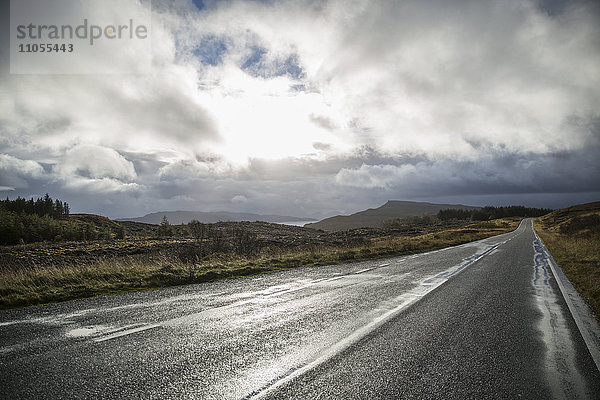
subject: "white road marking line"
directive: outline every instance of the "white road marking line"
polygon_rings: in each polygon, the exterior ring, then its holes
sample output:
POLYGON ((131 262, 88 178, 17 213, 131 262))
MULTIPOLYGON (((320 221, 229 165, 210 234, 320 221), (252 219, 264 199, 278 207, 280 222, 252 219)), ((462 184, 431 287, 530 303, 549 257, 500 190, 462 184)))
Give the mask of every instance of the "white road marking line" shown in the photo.
POLYGON ((153 324, 151 325, 147 325, 132 329, 122 331, 106 336, 98 338, 92 339, 96 342, 101 342, 109 340, 128 335, 136 333, 150 329, 159 327, 162 325, 160 324, 153 324))
POLYGON ((390 265, 389 263, 385 263, 380 265, 379 265, 364 269, 354 272, 354 274, 361 274, 361 273, 369 271, 374 269, 379 268, 385 267, 390 265))

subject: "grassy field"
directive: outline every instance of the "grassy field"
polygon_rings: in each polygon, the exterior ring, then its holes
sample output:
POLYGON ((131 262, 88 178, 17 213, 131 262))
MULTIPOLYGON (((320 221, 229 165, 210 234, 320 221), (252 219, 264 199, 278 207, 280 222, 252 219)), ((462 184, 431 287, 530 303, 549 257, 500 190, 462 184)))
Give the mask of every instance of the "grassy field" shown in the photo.
POLYGON ((534 223, 534 228, 556 261, 576 288, 582 295, 597 317, 600 316, 600 201, 555 211, 543 217, 538 218, 534 223))
POLYGON ((31 259, 40 261, 25 263, 6 262, 4 268, 0 269, 0 308, 10 308, 132 291, 203 282, 307 266, 324 265, 422 252, 443 248, 481 239, 517 229, 519 218, 475 223, 457 227, 428 227, 419 234, 403 234, 397 232, 372 234, 363 240, 295 247, 284 249, 280 247, 266 248, 256 254, 244 256, 218 252, 191 259, 177 256, 175 249, 190 245, 190 241, 173 239, 168 244, 168 252, 136 255, 136 246, 152 247, 157 242, 138 240, 113 241, 108 244, 99 243, 31 245, 5 249, 5 254, 15 260, 28 254, 31 259), (128 250, 131 255, 126 254, 113 257, 97 256, 111 253, 115 248, 128 250), (81 252, 95 257, 74 257, 81 252))

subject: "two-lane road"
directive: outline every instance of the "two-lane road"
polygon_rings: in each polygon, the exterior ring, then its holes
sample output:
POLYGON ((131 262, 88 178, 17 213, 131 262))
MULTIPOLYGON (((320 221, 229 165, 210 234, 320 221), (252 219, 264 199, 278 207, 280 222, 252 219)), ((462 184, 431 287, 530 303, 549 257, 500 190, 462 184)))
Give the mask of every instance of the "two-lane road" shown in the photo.
POLYGON ((544 258, 529 221, 524 221, 516 231, 489 239, 426 254, 323 267, 307 268, 205 284, 112 296, 53 305, 0 312, 0 393, 3 398, 141 398, 148 399, 335 398, 600 398, 600 374, 568 310, 544 258))

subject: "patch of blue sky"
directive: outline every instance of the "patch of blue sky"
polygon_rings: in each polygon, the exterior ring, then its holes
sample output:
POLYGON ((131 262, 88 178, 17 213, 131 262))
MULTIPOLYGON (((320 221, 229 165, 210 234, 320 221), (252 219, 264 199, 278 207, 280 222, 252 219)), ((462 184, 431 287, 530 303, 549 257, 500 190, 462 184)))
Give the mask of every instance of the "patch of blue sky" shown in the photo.
POLYGON ((293 79, 299 80, 305 77, 305 73, 300 64, 298 56, 295 54, 288 55, 287 57, 272 57, 266 48, 253 45, 251 55, 241 64, 241 69, 253 76, 265 78, 270 78, 280 76, 288 76, 293 79))
POLYGON ((303 83, 301 83, 299 84, 291 85, 290 88, 291 91, 296 92, 304 92, 308 90, 308 86, 303 83))
POLYGON ((204 0, 192 0, 192 3, 200 10, 202 10, 206 8, 206 3, 204 0))
POLYGON ((256 46, 251 47, 252 52, 250 56, 245 60, 241 67, 241 69, 247 72, 252 73, 256 73, 256 75, 261 75, 257 73, 265 68, 265 59, 268 51, 264 48, 256 46))
POLYGON ((223 56, 228 52, 227 39, 211 35, 202 38, 198 46, 195 47, 192 52, 197 59, 203 64, 214 66, 221 64, 223 61, 223 56))
POLYGON ((538 7, 544 11, 551 16, 556 16, 561 14, 564 10, 566 6, 567 0, 538 0, 537 3, 538 7))
POLYGON ((285 60, 284 65, 285 70, 288 75, 295 79, 300 79, 305 78, 306 75, 300 64, 300 61, 297 54, 292 54, 285 60))

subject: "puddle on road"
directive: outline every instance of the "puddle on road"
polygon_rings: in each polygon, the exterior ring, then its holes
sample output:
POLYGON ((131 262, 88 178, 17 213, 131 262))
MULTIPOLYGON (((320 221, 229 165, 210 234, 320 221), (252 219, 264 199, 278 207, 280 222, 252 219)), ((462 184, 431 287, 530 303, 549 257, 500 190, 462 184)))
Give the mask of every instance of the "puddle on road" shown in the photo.
POLYGON ((90 338, 97 342, 128 335, 132 333, 136 333, 158 326, 155 324, 129 324, 121 326, 101 325, 89 325, 70 329, 65 332, 65 336, 71 338, 90 338))
POLYGON ((534 273, 532 284, 535 290, 535 299, 542 316, 538 324, 538 328, 542 334, 542 339, 546 348, 546 367, 549 383, 553 393, 553 397, 557 399, 566 398, 586 398, 584 380, 576 366, 576 356, 575 347, 561 306, 558 302, 558 296, 553 289, 550 282, 553 277, 549 265, 549 258, 546 254, 546 249, 537 237, 533 242, 534 254, 534 273))
POLYGON ((99 325, 101 326, 93 326, 71 329, 64 334, 68 337, 78 338, 83 337, 87 337, 99 334, 107 330, 111 329, 111 327, 105 326, 99 325))

